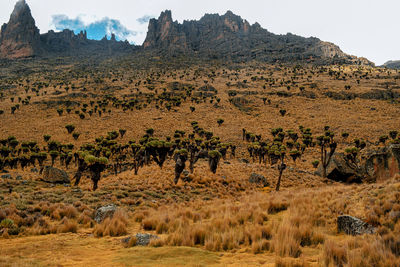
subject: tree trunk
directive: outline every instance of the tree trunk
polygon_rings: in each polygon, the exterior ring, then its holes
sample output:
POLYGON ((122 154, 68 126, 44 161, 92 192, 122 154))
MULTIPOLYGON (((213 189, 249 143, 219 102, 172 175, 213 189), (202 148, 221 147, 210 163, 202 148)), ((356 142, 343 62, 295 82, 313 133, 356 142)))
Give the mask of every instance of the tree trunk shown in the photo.
POLYGON ((93 191, 96 191, 98 187, 98 182, 100 179, 100 172, 93 172, 92 176, 93 186, 93 191))
POLYGON ((276 191, 279 191, 280 187, 281 179, 283 173, 283 169, 281 169, 279 173, 278 181, 276 187, 276 191))

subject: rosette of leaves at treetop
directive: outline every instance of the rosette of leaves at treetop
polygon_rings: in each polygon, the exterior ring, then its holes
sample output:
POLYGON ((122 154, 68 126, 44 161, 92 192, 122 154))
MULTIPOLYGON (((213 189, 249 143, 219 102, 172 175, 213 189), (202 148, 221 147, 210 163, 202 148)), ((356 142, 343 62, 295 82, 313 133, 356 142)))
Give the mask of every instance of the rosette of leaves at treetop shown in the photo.
POLYGON ((84 159, 85 162, 88 168, 92 175, 91 180, 92 178, 93 184, 93 190, 95 191, 97 188, 98 181, 100 180, 101 176, 101 172, 103 172, 107 166, 108 162, 108 159, 104 157, 97 157, 90 154, 87 154, 84 159))

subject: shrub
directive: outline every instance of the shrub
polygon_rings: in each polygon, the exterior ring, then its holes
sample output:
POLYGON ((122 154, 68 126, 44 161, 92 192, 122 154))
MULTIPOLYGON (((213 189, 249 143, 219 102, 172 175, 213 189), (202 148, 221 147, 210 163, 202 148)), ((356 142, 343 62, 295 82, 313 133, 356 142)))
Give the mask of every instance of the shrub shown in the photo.
POLYGON ((119 129, 119 131, 121 138, 123 138, 127 130, 125 129, 119 129))
POLYGON ((79 138, 80 134, 81 133, 74 132, 72 135, 75 141, 76 140, 79 138))
POLYGON ((57 232, 60 233, 66 233, 70 232, 72 233, 76 233, 78 228, 78 225, 76 221, 71 219, 64 219, 62 222, 62 223, 58 228, 57 232))
POLYGON ((312 162, 313 167, 316 168, 317 168, 319 164, 319 160, 316 160, 312 162))
POLYGON ((70 135, 75 129, 75 126, 71 124, 66 125, 65 127, 67 130, 70 135))
POLYGON ((43 136, 44 141, 47 142, 51 139, 51 135, 46 134, 46 135, 43 136))

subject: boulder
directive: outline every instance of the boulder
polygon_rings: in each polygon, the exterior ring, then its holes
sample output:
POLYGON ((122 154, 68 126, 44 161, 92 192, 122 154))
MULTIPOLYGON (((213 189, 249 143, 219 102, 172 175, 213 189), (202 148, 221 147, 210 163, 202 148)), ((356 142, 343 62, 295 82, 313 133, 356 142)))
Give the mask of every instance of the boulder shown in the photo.
MULTIPOLYGON (((362 169, 352 165, 345 159, 344 153, 335 152, 332 157, 327 167, 326 172, 327 178, 335 181, 342 182, 350 183, 354 182, 358 183, 362 182, 362 181, 365 176, 365 174, 362 169)), ((322 177, 323 175, 323 168, 321 162, 315 174, 322 177)))
POLYGON ((391 145, 381 148, 377 150, 373 150, 367 151, 365 166, 366 173, 370 176, 373 181, 383 181, 394 176, 396 174, 400 173, 400 144, 391 144, 391 145))
POLYGON ((252 183, 254 183, 262 186, 263 187, 269 186, 270 185, 266 178, 262 175, 254 173, 252 173, 249 178, 249 182, 252 183))
POLYGON ((43 176, 42 180, 46 182, 60 184, 70 183, 70 179, 67 173, 63 170, 59 169, 49 166, 45 166, 44 169, 43 176))
POLYGON ((112 217, 117 209, 117 208, 114 204, 110 204, 110 205, 99 207, 96 211, 94 220, 98 223, 100 223, 109 217, 112 217))
MULTIPOLYGON (((158 236, 145 233, 137 233, 135 237, 136 237, 136 246, 147 246, 150 242, 152 239, 156 239, 160 238, 158 236)), ((126 243, 125 244, 129 243, 132 238, 133 237, 129 237, 122 239, 122 243, 126 243)))
POLYGON ((347 215, 342 215, 337 218, 337 222, 338 232, 343 232, 350 235, 354 235, 371 234, 375 233, 375 229, 374 227, 359 219, 358 218, 347 215))

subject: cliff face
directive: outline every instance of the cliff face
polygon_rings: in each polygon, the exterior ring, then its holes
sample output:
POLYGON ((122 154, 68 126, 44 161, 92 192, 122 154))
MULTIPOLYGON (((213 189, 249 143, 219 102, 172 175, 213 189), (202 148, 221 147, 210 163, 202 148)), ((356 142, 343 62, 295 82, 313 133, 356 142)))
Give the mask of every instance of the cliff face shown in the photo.
POLYGON ((29 7, 25 2, 25 0, 19 0, 16 5, 8 23, 2 26, 0 34, 0 54, 7 58, 14 59, 14 58, 29 57, 36 55, 40 53, 40 35, 39 30, 36 26, 29 7))
POLYGON ((276 35, 264 29, 257 23, 251 25, 245 20, 229 11, 225 14, 221 16, 217 14, 207 14, 198 21, 185 21, 181 24, 173 21, 170 11, 164 11, 158 19, 152 19, 149 23, 148 33, 144 44, 144 48, 158 50, 158 53, 166 55, 185 53, 198 55, 202 57, 219 58, 226 58, 244 60, 249 60, 256 59, 268 62, 280 62, 303 61, 326 63, 345 63, 372 64, 370 62, 350 56, 342 52, 339 47, 331 43, 323 42, 316 38, 305 38, 291 34, 283 35, 276 35))

